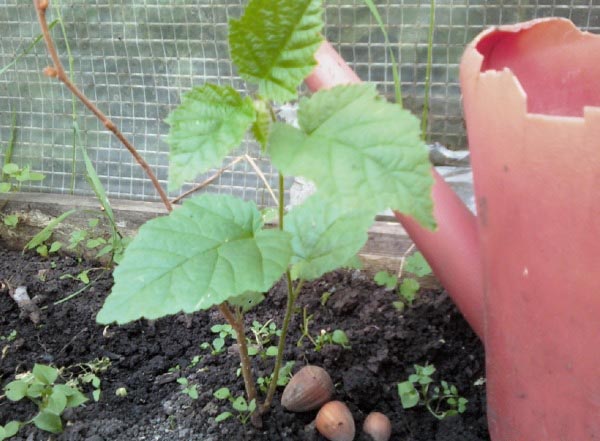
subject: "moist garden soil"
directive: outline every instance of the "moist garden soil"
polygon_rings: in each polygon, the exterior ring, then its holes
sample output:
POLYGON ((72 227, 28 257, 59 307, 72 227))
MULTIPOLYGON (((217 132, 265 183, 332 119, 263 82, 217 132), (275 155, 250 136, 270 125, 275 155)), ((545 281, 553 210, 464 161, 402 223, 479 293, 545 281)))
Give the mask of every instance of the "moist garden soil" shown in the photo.
MULTIPOLYGON (((81 373, 80 365, 106 356, 110 361, 108 369, 100 375, 102 392, 98 403, 91 399, 91 385, 83 387, 90 399, 84 406, 64 411, 65 431, 54 436, 30 426, 23 427, 14 440, 107 441, 168 440, 211 441, 240 440, 324 440, 315 431, 313 423, 316 412, 296 414, 285 411, 279 406, 280 388, 271 412, 263 418, 263 429, 242 425, 235 417, 217 424, 215 417, 222 412, 231 410, 229 403, 213 398, 213 392, 226 385, 235 396, 242 393, 243 381, 235 375, 240 363, 232 339, 226 339, 226 350, 218 356, 200 348, 201 342, 211 342, 216 336, 209 328, 225 321, 215 310, 170 317, 152 322, 141 320, 125 326, 106 328, 95 323, 95 317, 112 285, 110 272, 95 269, 88 272, 92 282, 83 292, 58 306, 53 303, 85 287, 81 281, 68 278, 94 266, 71 257, 58 256, 47 259, 7 249, 0 243, 0 376, 0 385, 4 386, 18 374, 31 369, 35 363, 65 367, 64 376, 81 373), (42 309, 41 320, 37 326, 24 316, 8 294, 8 287, 25 286, 42 309), (182 376, 198 389, 198 398, 194 400, 182 392, 183 387, 176 380, 182 376), (114 392, 123 386, 128 392, 126 397, 118 397, 114 392), (1 340, 15 330, 16 339, 1 340)), ((294 372, 307 363, 322 366, 330 373, 335 385, 335 398, 347 402, 356 420, 358 440, 363 420, 371 410, 382 411, 392 420, 393 429, 392 441, 489 441, 485 413, 484 358, 482 345, 443 291, 424 291, 413 306, 400 313, 391 305, 397 298, 394 293, 376 285, 361 271, 344 271, 330 274, 304 287, 298 303, 299 312, 305 307, 313 318, 309 326, 314 337, 322 330, 342 329, 350 339, 351 349, 328 344, 318 353, 306 338, 298 348, 302 313, 297 312, 291 326, 285 360, 295 362, 294 372), (452 382, 469 402, 465 413, 438 421, 423 406, 403 410, 397 392, 397 383, 407 379, 416 364, 435 364, 434 380, 452 382), (320 303, 324 292, 332 293, 324 306, 320 303)), ((279 325, 286 301, 285 286, 281 283, 273 288, 265 301, 248 314, 246 322, 275 320, 279 325)), ((35 406, 28 402, 12 402, 0 397, 0 425, 14 419, 23 421, 35 415, 35 406)), ((267 374, 274 358, 253 357, 254 369, 259 376, 267 374)))

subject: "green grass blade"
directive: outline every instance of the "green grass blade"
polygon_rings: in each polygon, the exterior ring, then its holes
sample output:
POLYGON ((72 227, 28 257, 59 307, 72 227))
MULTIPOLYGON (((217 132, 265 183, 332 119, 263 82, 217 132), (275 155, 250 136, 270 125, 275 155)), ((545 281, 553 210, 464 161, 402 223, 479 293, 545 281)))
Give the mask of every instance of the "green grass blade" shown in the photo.
POLYGON ((38 233, 25 245, 25 249, 29 250, 34 249, 45 242, 50 236, 56 227, 68 217, 75 213, 78 210, 72 209, 62 214, 58 217, 49 222, 47 226, 38 233))
MULTIPOLYGON (((16 124, 16 112, 14 111, 12 112, 11 133, 5 154, 3 164, 7 164, 11 162, 14 149, 14 143, 15 145, 17 127, 16 124)), ((3 171, 0 174, 0 182, 4 182, 6 177, 3 171)))
POLYGON ((429 115, 429 106, 430 94, 431 78, 432 58, 433 40, 435 20, 435 1, 431 0, 430 5, 430 15, 428 37, 428 45, 427 60, 425 82, 425 91, 423 111, 421 121, 421 135, 423 140, 427 140, 427 134, 429 115))
POLYGON ((403 102, 399 69, 398 64, 394 55, 393 49, 392 49, 387 31, 380 14, 376 6, 372 0, 364 0, 364 1, 380 28, 382 32, 387 46, 389 51, 390 57, 392 61, 392 71, 394 83, 395 95, 396 102, 402 106, 403 102))
MULTIPOLYGON (((22 57, 30 52, 37 43, 43 38, 43 34, 39 34, 27 47, 27 48, 16 57, 7 65, 0 69, 0 76, 5 72, 12 66, 22 57)), ((50 31, 59 21, 58 19, 53 21, 49 25, 50 31)))

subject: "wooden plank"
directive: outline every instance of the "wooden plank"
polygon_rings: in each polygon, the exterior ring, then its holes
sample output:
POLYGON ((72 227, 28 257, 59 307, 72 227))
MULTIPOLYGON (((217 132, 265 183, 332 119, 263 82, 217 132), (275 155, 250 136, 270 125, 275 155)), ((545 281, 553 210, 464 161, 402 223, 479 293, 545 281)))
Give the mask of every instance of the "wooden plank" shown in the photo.
MULTIPOLYGON (((9 248, 22 249, 29 240, 52 220, 68 210, 77 209, 77 213, 69 217, 56 228, 53 238, 67 244, 72 231, 88 228, 88 220, 97 217, 103 218, 100 205, 95 197, 49 194, 12 192, 8 194, 0 194, 0 204, 3 214, 17 214, 20 222, 16 228, 9 228, 0 221, 0 238, 9 248)), ((371 275, 382 269, 392 273, 397 273, 400 267, 401 258, 411 247, 413 243, 399 223, 385 220, 376 222, 370 229, 368 242, 360 252, 360 257, 366 272, 371 275)), ((122 235, 132 237, 144 222, 167 213, 162 203, 111 199, 117 225, 122 235)), ((109 234, 107 222, 101 220, 98 230, 93 233, 97 236, 109 234)), ((434 286, 438 283, 431 277, 427 277, 422 280, 424 286, 434 286)), ((91 253, 87 253, 86 257, 93 257, 91 253)))

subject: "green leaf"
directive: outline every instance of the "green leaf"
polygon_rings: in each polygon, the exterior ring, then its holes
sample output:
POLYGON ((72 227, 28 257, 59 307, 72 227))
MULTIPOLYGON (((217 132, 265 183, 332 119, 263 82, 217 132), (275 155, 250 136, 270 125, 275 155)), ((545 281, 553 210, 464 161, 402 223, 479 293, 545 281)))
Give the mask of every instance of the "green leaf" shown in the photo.
POLYGON ((85 270, 87 271, 82 271, 82 272, 78 274, 76 278, 78 279, 86 285, 90 283, 89 275, 88 274, 89 270, 85 270))
MULTIPOLYGON (((434 373, 435 373, 436 369, 434 365, 427 365, 423 367, 419 367, 421 368, 421 372, 419 372, 423 375, 430 376, 434 373)), ((415 367, 417 366, 416 364, 415 367)))
POLYGON ((0 426, 0 440, 3 440, 11 437, 17 434, 20 428, 21 424, 20 422, 16 421, 9 421, 4 427, 0 426))
POLYGON ((271 110, 266 102, 262 100, 254 100, 254 106, 256 113, 256 119, 252 127, 252 132, 255 138, 261 145, 263 151, 265 152, 269 135, 273 120, 271 110))
POLYGON ((114 249, 112 244, 108 244, 99 250, 95 257, 98 258, 99 258, 113 251, 113 249, 114 249))
POLYGON ((265 354, 268 356, 273 356, 271 357, 277 356, 278 350, 279 349, 275 346, 269 346, 266 351, 265 354))
POLYGON ((419 277, 423 277, 432 273, 431 268, 421 252, 417 252, 407 258, 404 269, 408 272, 412 273, 419 277))
POLYGON ((179 378, 177 378, 176 382, 181 385, 186 386, 188 385, 188 381, 187 378, 181 377, 179 378))
POLYGON ((388 289, 394 289, 398 282, 397 277, 391 274, 386 271, 380 271, 374 275, 374 282, 381 286, 385 286, 387 290, 388 289))
POLYGON ((248 406, 247 402, 243 396, 238 396, 232 403, 232 407, 239 412, 244 412, 248 410, 248 406))
POLYGON ((8 383, 4 388, 7 398, 12 401, 18 401, 25 397, 27 393, 28 388, 28 384, 23 381, 18 380, 8 383))
POLYGON ((78 210, 74 209, 66 212, 49 222, 47 226, 33 237, 25 246, 25 249, 34 249, 43 244, 47 240, 49 239, 57 225, 64 221, 68 217, 75 213, 78 210))
POLYGON ((10 227, 16 227, 18 223, 19 219, 17 215, 6 215, 3 220, 4 224, 10 227))
MULTIPOLYGON (((114 229, 116 229, 112 207, 106 193, 105 189, 87 152, 87 151, 82 142, 78 142, 83 157, 86 170, 86 177, 92 189, 99 201, 103 209, 106 216, 114 229)), ((76 124, 75 129, 79 135, 79 128, 76 124)), ((93 228, 91 222, 89 226, 93 228)))
POLYGON ((187 393, 190 398, 194 400, 198 399, 199 395, 195 384, 192 387, 187 390, 187 393))
POLYGON ((63 244, 59 241, 54 241, 51 245, 50 250, 49 248, 49 253, 54 253, 58 251, 62 248, 63 244))
POLYGON ((32 383, 34 384, 30 384, 27 390, 27 397, 32 398, 38 398, 47 393, 50 386, 37 382, 32 383))
POLYGON ((314 182, 318 193, 342 206, 355 209, 369 210, 373 215, 387 208, 392 208, 411 216, 428 228, 435 228, 432 210, 431 190, 433 183, 427 149, 421 139, 418 120, 407 111, 380 98, 373 84, 339 86, 318 92, 309 99, 302 100, 299 109, 299 129, 280 123, 274 124, 269 141, 269 150, 274 165, 284 174, 304 177, 314 182))
POLYGON ((40 429, 48 432, 56 434, 62 432, 62 422, 60 416, 50 412, 42 411, 33 419, 33 423, 40 429))
POLYGON ((242 307, 243 312, 247 312, 259 304, 264 301, 265 297, 263 293, 255 292, 248 292, 239 296, 228 299, 228 303, 234 306, 242 307))
POLYGON ((420 284, 417 280, 410 278, 405 278, 402 282, 399 288, 399 295, 403 298, 411 305, 414 301, 416 297, 416 294, 420 288, 420 284))
POLYGON ((11 190, 12 186, 10 183, 6 182, 1 182, 0 185, 0 193, 7 193, 11 190))
POLYGON ((27 175, 27 179, 24 180, 33 181, 41 181, 45 179, 45 175, 41 173, 35 172, 30 172, 28 171, 27 175))
POLYGON ((106 244, 106 240, 100 237, 96 238, 88 239, 86 243, 86 248, 91 249, 97 248, 101 246, 102 245, 106 244))
POLYGON ((101 394, 101 390, 100 389, 96 389, 92 391, 92 396, 95 402, 98 402, 100 399, 101 394))
POLYGON ((35 364, 33 368, 32 372, 35 378, 41 383, 48 385, 52 385, 56 380, 58 376, 58 370, 50 366, 35 364))
POLYGON ((267 291, 286 269, 291 255, 290 241, 287 233, 277 230, 263 230, 260 213, 253 202, 245 202, 231 196, 206 194, 186 201, 181 207, 174 210, 169 216, 151 220, 141 227, 137 236, 127 249, 123 260, 114 272, 115 284, 97 318, 98 322, 106 324, 112 322, 125 323, 143 317, 151 319, 182 311, 189 313, 216 305, 249 291, 267 291))
POLYGON ((284 386, 288 384, 289 382, 291 373, 295 363, 294 361, 288 361, 285 365, 280 368, 279 373, 277 384, 279 386, 284 386))
POLYGON ((393 301, 392 304, 396 310, 400 312, 400 313, 404 311, 405 307, 405 304, 401 301, 393 301))
POLYGON ((224 339, 220 337, 218 337, 213 340, 213 349, 214 347, 215 351, 220 352, 223 347, 224 347, 225 343, 224 339))
POLYGON ((232 88, 208 84, 195 88, 183 95, 181 104, 164 120, 171 126, 167 141, 171 147, 169 171, 169 189, 176 189, 182 186, 184 182, 192 180, 197 176, 213 167, 220 165, 227 154, 240 145, 244 138, 246 132, 254 122, 256 117, 252 100, 248 97, 242 98, 238 92, 232 88))
POLYGON ((332 341, 337 344, 342 346, 345 348, 349 348, 349 340, 345 332, 341 330, 337 329, 332 334, 332 341))
POLYGON ((43 257, 47 257, 48 255, 48 247, 45 245, 41 245, 36 248, 36 252, 41 256, 43 257))
POLYGON ((8 163, 3 166, 2 171, 5 174, 9 175, 13 175, 20 172, 20 167, 16 164, 12 163, 8 163))
POLYGON ((292 236, 293 257, 291 261, 292 265, 292 277, 296 279, 313 280, 328 272, 343 266, 362 248, 368 239, 367 231, 373 220, 373 214, 357 209, 342 209, 332 202, 313 195, 301 205, 295 207, 286 215, 284 224, 285 228, 292 236))
POLYGON ((218 423, 226 420, 233 416, 234 415, 230 412, 224 412, 220 414, 215 418, 215 422, 217 422, 218 423))
POLYGON ((45 411, 48 411, 54 414, 59 415, 63 412, 66 407, 67 403, 67 398, 64 393, 60 388, 53 388, 52 392, 49 397, 45 407, 44 406, 45 411))
POLYGON ((243 16, 238 20, 230 20, 230 28, 229 41, 232 59, 237 66, 239 75, 246 80, 258 85, 260 96, 278 102, 290 101, 297 97, 297 88, 316 65, 314 54, 323 40, 320 34, 323 25, 321 0, 251 0, 247 6, 243 16))
POLYGON ((403 407, 405 409, 411 408, 415 406, 419 403, 419 395, 412 382, 408 381, 397 384, 397 387, 399 396, 403 407))
POLYGON ((222 387, 212 394, 218 399, 223 400, 221 399, 226 399, 231 396, 229 389, 226 387, 222 387))

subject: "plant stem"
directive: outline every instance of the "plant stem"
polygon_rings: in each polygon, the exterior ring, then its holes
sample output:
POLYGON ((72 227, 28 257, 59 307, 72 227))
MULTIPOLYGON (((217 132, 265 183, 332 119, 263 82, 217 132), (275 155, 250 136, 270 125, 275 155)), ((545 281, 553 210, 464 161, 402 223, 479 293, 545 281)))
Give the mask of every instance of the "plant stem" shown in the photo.
MULTIPOLYGON (((78 118, 76 104, 76 97, 72 94, 72 113, 73 129, 72 152, 71 188, 70 190, 72 195, 74 194, 76 177, 76 150, 78 134, 77 123, 78 118)), ((68 58, 69 70, 69 78, 72 83, 74 77, 73 73, 74 71, 74 61, 67 36, 66 30, 62 16, 61 10, 62 6, 59 0, 57 0, 56 12, 58 17, 59 23, 63 37, 68 58)))
MULTIPOLYGON (((238 343, 242 374, 244 381, 248 404, 253 400, 257 400, 257 394, 254 379, 252 374, 251 363, 248 353, 243 317, 240 313, 237 318, 233 313, 227 304, 228 303, 221 303, 218 308, 227 321, 236 332, 236 338, 238 343)), ((262 427, 262 421, 260 417, 261 413, 259 412, 254 412, 251 418, 252 424, 258 428, 262 427)))
POLYGON ((293 307, 298 296, 302 288, 304 281, 300 280, 297 285, 293 287, 290 270, 286 270, 286 279, 288 290, 287 305, 278 345, 278 350, 271 380, 264 403, 259 412, 263 414, 269 411, 277 386, 280 368, 281 368, 285 346, 287 333, 291 319, 293 316, 293 307))
POLYGON ((284 208, 285 210, 284 203, 285 194, 284 185, 284 177, 282 173, 279 173, 279 201, 278 205, 279 221, 279 229, 283 231, 284 227, 284 208))
POLYGON ((46 11, 48 7, 48 0, 33 0, 34 5, 48 52, 53 62, 53 67, 45 69, 46 74, 50 76, 55 76, 101 121, 103 125, 115 135, 132 155, 136 161, 142 168, 152 183, 168 211, 172 211, 172 205, 165 191, 161 186, 158 180, 148 164, 140 155, 135 148, 111 120, 75 86, 66 73, 57 53, 54 43, 50 34, 46 17, 46 11))

